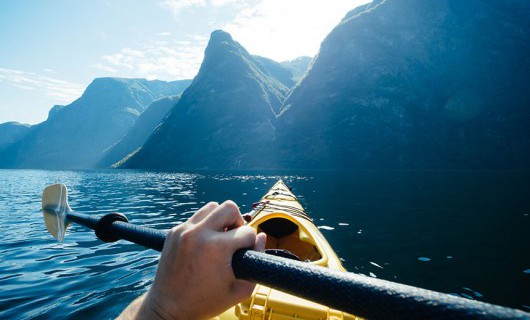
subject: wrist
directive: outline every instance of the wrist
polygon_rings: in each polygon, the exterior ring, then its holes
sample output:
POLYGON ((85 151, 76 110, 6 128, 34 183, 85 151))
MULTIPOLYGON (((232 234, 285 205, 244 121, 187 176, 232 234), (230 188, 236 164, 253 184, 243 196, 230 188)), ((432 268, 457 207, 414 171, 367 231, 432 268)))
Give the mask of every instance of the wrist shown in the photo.
POLYGON ((176 303, 172 304, 171 308, 171 312, 168 312, 157 293, 153 291, 153 287, 145 294, 138 313, 140 319, 166 320, 178 320, 182 318, 175 312, 176 308, 176 303))

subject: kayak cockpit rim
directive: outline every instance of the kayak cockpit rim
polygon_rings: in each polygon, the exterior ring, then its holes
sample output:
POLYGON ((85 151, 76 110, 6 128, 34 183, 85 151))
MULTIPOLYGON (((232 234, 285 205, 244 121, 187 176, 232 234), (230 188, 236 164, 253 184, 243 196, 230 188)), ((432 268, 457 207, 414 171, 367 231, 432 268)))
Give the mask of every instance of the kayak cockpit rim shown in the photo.
POLYGON ((263 232, 267 234, 267 240, 266 249, 282 249, 287 250, 299 257, 301 261, 305 261, 312 264, 327 267, 329 258, 325 250, 323 250, 318 238, 312 236, 311 232, 297 219, 288 213, 282 212, 271 212, 261 216, 257 215, 249 225, 257 232, 263 232))

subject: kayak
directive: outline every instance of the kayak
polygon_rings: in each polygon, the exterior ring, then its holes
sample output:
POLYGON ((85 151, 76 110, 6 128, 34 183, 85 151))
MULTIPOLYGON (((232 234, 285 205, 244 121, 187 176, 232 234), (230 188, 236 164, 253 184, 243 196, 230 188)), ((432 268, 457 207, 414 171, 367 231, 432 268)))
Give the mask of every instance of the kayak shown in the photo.
MULTIPOLYGON (((272 254, 286 258, 303 261, 307 263, 345 272, 340 260, 330 245, 314 223, 311 217, 306 213, 296 197, 281 179, 257 203, 253 204, 253 209, 249 214, 251 219, 246 223, 257 232, 263 232, 267 235, 266 248, 266 253, 272 254)), ((266 319, 270 320, 305 319, 360 319, 354 316, 265 286, 258 284, 250 298, 229 309, 214 319, 224 320, 239 319, 249 320, 266 319)))

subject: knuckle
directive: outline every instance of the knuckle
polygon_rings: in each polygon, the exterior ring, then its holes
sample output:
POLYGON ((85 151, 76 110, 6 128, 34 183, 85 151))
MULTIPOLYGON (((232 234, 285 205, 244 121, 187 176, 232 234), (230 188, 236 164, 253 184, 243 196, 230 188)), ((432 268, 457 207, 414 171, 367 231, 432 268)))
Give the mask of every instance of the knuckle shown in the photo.
POLYGON ((196 240, 196 233, 194 229, 188 229, 181 232, 178 240, 180 245, 184 248, 193 247, 196 240))
POLYGON ((239 231, 241 240, 245 245, 252 245, 254 242, 256 238, 256 234, 254 230, 250 227, 246 226, 242 226, 239 231))
POLYGON ((239 208, 236 203, 231 200, 228 200, 223 203, 223 206, 231 211, 238 211, 239 209, 239 208))
POLYGON ((183 228, 183 225, 181 224, 177 225, 176 225, 171 228, 168 233, 168 237, 174 238, 174 237, 178 236, 181 232, 183 228))
POLYGON ((219 203, 212 201, 204 205, 205 206, 201 208, 200 211, 204 211, 211 212, 218 208, 219 207, 219 203))
POLYGON ((217 202, 209 202, 204 206, 209 209, 214 209, 218 207, 219 205, 219 203, 217 202))
POLYGON ((243 226, 239 228, 241 228, 241 232, 242 232, 244 236, 248 236, 255 237, 256 235, 256 234, 253 228, 249 226, 243 226))

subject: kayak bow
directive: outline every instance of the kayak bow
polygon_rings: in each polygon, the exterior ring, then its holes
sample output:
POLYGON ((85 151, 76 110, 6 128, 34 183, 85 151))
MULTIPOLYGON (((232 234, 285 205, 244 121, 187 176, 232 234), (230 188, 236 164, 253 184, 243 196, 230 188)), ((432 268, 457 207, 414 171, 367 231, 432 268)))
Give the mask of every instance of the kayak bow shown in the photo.
MULTIPOLYGON (((281 179, 263 196, 260 201, 254 204, 254 209, 251 213, 251 219, 248 225, 258 232, 264 232, 267 236, 266 253, 306 262, 310 264, 329 268, 333 270, 346 271, 330 245, 315 224, 310 216, 306 213, 296 197, 281 179)), ((355 316, 271 288, 264 285, 258 284, 250 298, 228 310, 217 318, 222 320, 237 319, 245 320, 270 319, 356 319, 355 316)))

